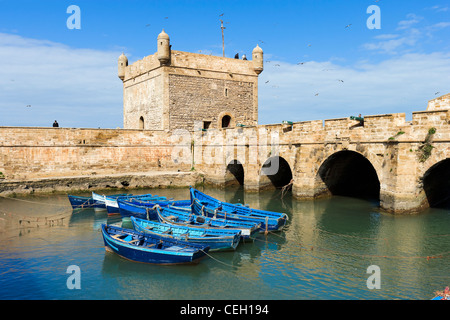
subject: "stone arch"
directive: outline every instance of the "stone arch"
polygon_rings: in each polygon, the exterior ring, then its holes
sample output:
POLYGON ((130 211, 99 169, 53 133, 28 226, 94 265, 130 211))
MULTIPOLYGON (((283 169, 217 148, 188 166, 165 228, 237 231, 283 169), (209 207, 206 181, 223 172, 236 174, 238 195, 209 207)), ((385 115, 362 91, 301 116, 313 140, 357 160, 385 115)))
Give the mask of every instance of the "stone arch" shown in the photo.
POLYGON ((218 117, 218 121, 217 126, 219 128, 228 128, 235 127, 235 118, 232 113, 228 112, 221 112, 218 117))
POLYGON ((356 197, 361 198, 380 199, 380 182, 377 171, 371 162, 365 156, 358 152, 347 150, 343 150, 334 153, 329 156, 323 161, 318 170, 315 179, 315 196, 328 195, 338 195, 356 197))
POLYGON ((423 183, 423 188, 429 207, 439 207, 450 208, 450 158, 445 159, 440 161, 429 167, 428 169, 424 174, 422 179, 423 183))
POLYGON ((260 189, 281 188, 287 185, 291 182, 293 178, 293 173, 290 164, 283 157, 279 156, 274 156, 267 159, 264 163, 261 168, 260 175, 260 189))
POLYGON ((243 186, 244 184, 244 176, 245 178, 244 168, 241 162, 237 160, 231 160, 227 165, 225 175, 225 185, 227 186, 234 185, 238 185, 243 186))

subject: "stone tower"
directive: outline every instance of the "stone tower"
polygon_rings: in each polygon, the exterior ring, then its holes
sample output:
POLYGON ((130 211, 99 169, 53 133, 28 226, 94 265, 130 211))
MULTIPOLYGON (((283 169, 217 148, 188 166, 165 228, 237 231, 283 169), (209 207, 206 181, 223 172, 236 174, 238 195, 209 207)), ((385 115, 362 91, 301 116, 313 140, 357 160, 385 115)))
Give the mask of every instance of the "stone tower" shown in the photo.
POLYGON ((123 82, 124 116, 124 128, 129 129, 162 130, 169 132, 178 129, 193 130, 232 127, 239 125, 256 125, 258 120, 258 76, 263 70, 263 51, 258 45, 253 49, 252 60, 244 60, 171 50, 169 35, 164 30, 157 36, 157 52, 129 65, 125 55, 119 56, 119 77, 123 82))
POLYGON ((128 65, 128 60, 126 56, 122 53, 118 60, 118 77, 122 80, 124 79, 125 75, 125 70, 128 65))
POLYGON ((157 52, 158 60, 160 61, 161 65, 168 65, 170 61, 170 39, 166 32, 164 30, 158 35, 157 42, 157 52))

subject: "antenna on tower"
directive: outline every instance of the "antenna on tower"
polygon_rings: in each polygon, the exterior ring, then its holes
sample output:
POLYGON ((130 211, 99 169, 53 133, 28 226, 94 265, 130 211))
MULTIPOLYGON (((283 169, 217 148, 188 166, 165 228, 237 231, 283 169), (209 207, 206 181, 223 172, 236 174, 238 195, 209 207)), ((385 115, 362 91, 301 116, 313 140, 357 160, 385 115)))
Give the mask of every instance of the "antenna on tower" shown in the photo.
POLYGON ((223 57, 225 57, 224 44, 224 31, 222 30, 226 29, 223 24, 223 20, 220 19, 221 24, 222 40, 223 53, 223 57))

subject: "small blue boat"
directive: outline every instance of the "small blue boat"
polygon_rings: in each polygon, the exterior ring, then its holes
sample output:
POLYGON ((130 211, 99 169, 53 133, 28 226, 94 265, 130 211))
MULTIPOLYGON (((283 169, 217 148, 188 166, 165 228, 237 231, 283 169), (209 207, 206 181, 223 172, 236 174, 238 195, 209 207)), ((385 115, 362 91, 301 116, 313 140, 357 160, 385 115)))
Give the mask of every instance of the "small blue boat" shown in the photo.
POLYGON ((160 222, 177 225, 184 226, 188 225, 190 227, 202 228, 209 227, 225 229, 225 230, 234 229, 241 230, 241 239, 252 239, 259 230, 261 225, 260 223, 245 221, 238 221, 229 219, 213 218, 194 214, 190 209, 182 210, 178 208, 164 207, 163 208, 156 206, 157 217, 160 222))
POLYGON ((130 201, 118 199, 117 201, 119 208, 119 212, 122 218, 134 216, 143 219, 152 220, 156 220, 158 219, 157 215, 156 208, 157 203, 145 201, 145 206, 142 202, 140 206, 133 201, 130 201))
POLYGON ((151 234, 146 234, 129 229, 122 228, 115 226, 102 224, 102 234, 106 250, 117 254, 123 258, 137 262, 156 264, 175 264, 196 263, 207 254, 210 248, 207 246, 163 237, 151 234))
POLYGON ((119 214, 120 212, 119 207, 117 201, 118 199, 123 200, 128 200, 128 201, 132 200, 151 201, 160 201, 167 200, 167 198, 162 196, 154 195, 150 194, 136 195, 131 194, 129 195, 121 196, 117 197, 103 196, 104 198, 103 202, 104 201, 108 215, 119 214))
POLYGON ((100 203, 95 202, 92 197, 78 196, 72 195, 68 195, 68 198, 71 205, 73 209, 93 208, 96 206, 100 207, 103 205, 100 203))
MULTIPOLYGON (((68 195, 68 198, 71 205, 73 209, 93 208, 100 209, 106 209, 104 202, 100 202, 96 200, 92 197, 82 196, 68 195)), ((121 196, 126 194, 119 194, 117 195, 111 195, 114 196, 121 196)))
POLYGON ((288 217, 285 213, 281 213, 250 208, 241 204, 234 204, 222 202, 191 187, 190 192, 192 204, 192 211, 197 214, 212 217, 214 216, 222 218, 253 221, 261 223, 261 231, 280 231, 285 225, 288 217))
POLYGON ((131 216, 131 221, 135 230, 140 232, 159 235, 165 237, 178 239, 194 243, 204 244, 210 247, 210 251, 227 250, 235 250, 238 244, 239 244, 241 232, 240 230, 232 230, 213 228, 194 228, 186 226, 180 226, 142 219, 131 216))

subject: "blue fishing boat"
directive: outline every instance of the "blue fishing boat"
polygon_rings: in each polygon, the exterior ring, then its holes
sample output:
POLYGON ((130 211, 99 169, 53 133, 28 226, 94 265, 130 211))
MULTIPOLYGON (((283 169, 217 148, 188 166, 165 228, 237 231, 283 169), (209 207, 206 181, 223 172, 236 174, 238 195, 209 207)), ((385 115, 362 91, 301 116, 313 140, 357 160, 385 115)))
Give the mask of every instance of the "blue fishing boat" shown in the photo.
POLYGON ((198 263, 200 259, 206 255, 210 248, 207 246, 189 242, 166 238, 152 234, 146 234, 129 229, 122 228, 115 226, 102 224, 102 234, 106 250, 113 252, 126 259, 139 262, 154 264, 173 264, 198 263))
POLYGON ((80 196, 68 195, 68 198, 71 205, 73 209, 93 208, 95 206, 100 206, 103 204, 99 204, 94 201, 91 197, 80 196))
POLYGON ((117 201, 119 208, 119 212, 123 219, 124 218, 134 216, 142 219, 153 220, 158 220, 156 209, 157 203, 151 202, 146 201, 145 203, 137 204, 133 201, 130 201, 118 199, 117 201))
POLYGON ((269 217, 269 216, 264 217, 258 216, 244 215, 233 213, 229 213, 221 211, 214 209, 210 207, 206 207, 203 203, 195 199, 191 209, 193 213, 199 216, 206 216, 212 218, 220 218, 230 220, 251 222, 256 224, 260 224, 259 232, 280 231, 284 227, 286 220, 280 218, 278 219, 269 217))
POLYGON ((128 201, 132 200, 151 201, 160 201, 167 200, 167 198, 162 196, 154 195, 150 194, 136 195, 131 194, 129 195, 122 196, 116 197, 104 196, 104 200, 106 208, 108 215, 119 214, 120 212, 119 207, 117 201, 118 199, 123 200, 128 200, 128 201))
MULTIPOLYGON (((100 201, 100 202, 96 200, 92 197, 82 196, 68 195, 68 198, 71 205, 73 209, 93 208, 100 209, 106 209, 105 203, 100 201)), ((125 194, 121 194, 117 195, 112 195, 114 196, 118 196, 123 195, 125 194)))
POLYGON ((223 218, 242 220, 258 221, 261 222, 261 231, 280 231, 285 226, 288 216, 284 213, 274 212, 250 208, 241 204, 233 204, 220 201, 191 187, 190 190, 192 211, 197 214, 213 217, 213 216, 223 218))
POLYGON ((153 206, 157 204, 161 207, 175 207, 181 209, 190 210, 191 204, 191 200, 175 200, 171 199, 154 201, 142 199, 134 199, 132 198, 127 200, 127 201, 137 205, 149 206, 153 206))
POLYGON ((159 221, 165 223, 182 226, 186 226, 200 228, 219 228, 227 230, 232 229, 236 229, 241 231, 241 239, 252 239, 259 230, 261 225, 260 223, 245 221, 240 221, 202 216, 194 214, 190 209, 182 210, 178 208, 154 206, 159 221))
MULTIPOLYGON (((105 195, 100 195, 94 192, 92 192, 92 198, 98 205, 93 208, 96 210, 106 210, 105 195)), ((108 197, 112 199, 115 198, 124 197, 130 195, 126 193, 119 193, 121 194, 116 194, 108 195, 108 197)))
POLYGON ((194 228, 186 226, 180 226, 142 219, 131 216, 131 221, 135 230, 140 232, 159 235, 163 237, 173 238, 190 242, 202 244, 209 246, 211 251, 226 250, 235 250, 238 244, 239 244, 241 232, 240 230, 232 230, 213 228, 194 228))

